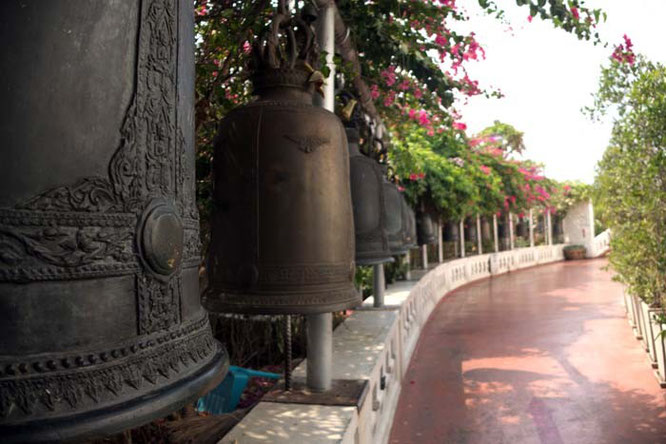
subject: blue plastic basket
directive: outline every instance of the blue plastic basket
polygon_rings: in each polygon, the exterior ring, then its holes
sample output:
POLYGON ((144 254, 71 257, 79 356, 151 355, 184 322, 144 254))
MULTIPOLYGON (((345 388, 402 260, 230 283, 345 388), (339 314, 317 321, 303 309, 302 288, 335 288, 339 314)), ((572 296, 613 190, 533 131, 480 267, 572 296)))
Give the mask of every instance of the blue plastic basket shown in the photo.
POLYGON ((216 387, 204 396, 198 399, 196 409, 201 412, 207 412, 213 414, 217 414, 228 413, 234 411, 248 382, 251 377, 260 377, 278 380, 281 376, 280 374, 258 371, 234 366, 230 366, 227 374, 223 381, 216 387))

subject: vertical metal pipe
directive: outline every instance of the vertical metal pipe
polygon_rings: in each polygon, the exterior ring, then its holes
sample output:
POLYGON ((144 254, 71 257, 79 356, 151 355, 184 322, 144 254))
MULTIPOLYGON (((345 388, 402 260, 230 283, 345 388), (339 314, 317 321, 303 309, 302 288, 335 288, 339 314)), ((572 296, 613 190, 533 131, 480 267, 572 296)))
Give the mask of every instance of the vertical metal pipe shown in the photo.
POLYGON ((465 241, 464 222, 464 218, 460 220, 459 227, 460 247, 461 250, 460 255, 461 259, 465 257, 465 241))
POLYGON ((380 308, 384 306, 385 282, 384 264, 375 264, 373 267, 373 307, 380 308))
POLYGON ((421 248, 422 257, 422 261, 423 269, 426 270, 428 269, 428 254, 427 245, 423 245, 421 248))
MULTIPOLYGON (((310 390, 317 392, 328 391, 331 386, 332 344, 332 313, 308 315, 306 332, 307 338, 307 385, 310 390)), ((330 111, 334 112, 334 86, 335 66, 333 59, 335 49, 334 32, 334 19, 335 7, 333 3, 320 11, 317 21, 317 40, 321 49, 326 52, 326 63, 330 70, 329 75, 323 87, 324 96, 315 95, 314 104, 330 111)))
POLYGON ((443 236, 443 222, 441 217, 439 217, 439 219, 437 223, 438 225, 438 262, 441 263, 444 261, 444 257, 443 236))
POLYGON ((482 243, 481 222, 480 216, 478 214, 476 217, 476 222, 477 242, 477 247, 478 253, 479 255, 483 254, 482 243))
POLYGON ((514 250, 514 232, 513 215, 510 211, 508 215, 509 219, 509 225, 508 223, 509 228, 509 232, 510 250, 514 250))
POLYGON ((335 103, 334 91, 335 65, 334 61, 335 45, 334 27, 335 9, 335 3, 332 2, 330 5, 320 10, 316 26, 317 40, 321 50, 326 52, 326 64, 330 70, 329 75, 323 87, 324 96, 317 94, 315 95, 314 104, 333 112, 335 103))
POLYGON ((548 245, 552 245, 553 244, 552 235, 552 225, 551 214, 549 210, 547 209, 546 217, 547 219, 547 233, 548 245))
POLYGON ((307 374, 306 376, 308 388, 314 392, 323 392, 329 390, 331 386, 332 340, 332 313, 326 313, 322 314, 306 315, 307 327, 306 325, 307 345, 307 374))
POLYGON ((291 319, 291 315, 283 315, 284 329, 284 350, 285 356, 284 369, 285 387, 285 391, 290 391, 292 387, 292 340, 291 319))
POLYGON ((529 229, 530 247, 534 247, 534 234, 533 215, 533 209, 530 209, 529 214, 529 229))
POLYGON ((499 252, 498 226, 497 217, 494 213, 493 218, 493 233, 494 245, 494 249, 496 253, 499 252))

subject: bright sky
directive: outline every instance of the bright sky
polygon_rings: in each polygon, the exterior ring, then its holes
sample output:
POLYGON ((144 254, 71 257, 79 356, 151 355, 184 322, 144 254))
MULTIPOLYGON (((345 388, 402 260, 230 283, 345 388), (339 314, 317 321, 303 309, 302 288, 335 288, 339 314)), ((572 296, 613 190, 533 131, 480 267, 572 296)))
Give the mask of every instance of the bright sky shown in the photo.
MULTIPOLYGON (((560 29, 555 29, 551 23, 536 18, 529 24, 527 20, 529 9, 516 7, 515 0, 496 0, 497 4, 504 7, 513 30, 509 30, 509 26, 483 14, 478 6, 478 0, 457 0, 458 6, 464 8, 470 16, 469 30, 475 30, 477 39, 486 51, 486 60, 468 63, 470 78, 479 80, 481 86, 492 86, 501 90, 506 96, 502 99, 489 99, 479 96, 470 99, 468 104, 460 107, 463 122, 467 123, 469 135, 475 133, 498 120, 511 124, 525 133, 526 151, 523 156, 544 164, 546 175, 559 180, 580 180, 591 183, 595 174, 595 166, 607 146, 612 125, 610 120, 604 123, 593 123, 580 112, 581 108, 592 103, 591 93, 596 92, 601 65, 607 62, 613 48, 582 41, 560 29)), ((633 40, 635 52, 642 53, 652 60, 666 63, 666 52, 664 20, 666 16, 666 0, 587 0, 589 7, 601 7, 608 13, 608 20, 599 26, 602 38, 614 44, 621 43, 625 33, 633 40)))

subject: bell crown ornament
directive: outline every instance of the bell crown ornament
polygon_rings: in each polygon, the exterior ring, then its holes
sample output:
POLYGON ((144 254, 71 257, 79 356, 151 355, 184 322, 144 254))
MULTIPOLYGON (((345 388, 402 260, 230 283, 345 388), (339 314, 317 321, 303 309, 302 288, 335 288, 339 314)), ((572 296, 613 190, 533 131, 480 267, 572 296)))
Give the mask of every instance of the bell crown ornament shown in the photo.
POLYGON ((300 16, 292 16, 288 11, 283 1, 280 1, 276 12, 268 29, 252 44, 252 55, 249 67, 252 73, 251 78, 254 90, 258 95, 270 88, 299 88, 307 90, 319 89, 323 83, 324 79, 323 75, 313 67, 318 65, 319 50, 315 40, 315 35, 310 24, 313 17, 306 8, 300 16))

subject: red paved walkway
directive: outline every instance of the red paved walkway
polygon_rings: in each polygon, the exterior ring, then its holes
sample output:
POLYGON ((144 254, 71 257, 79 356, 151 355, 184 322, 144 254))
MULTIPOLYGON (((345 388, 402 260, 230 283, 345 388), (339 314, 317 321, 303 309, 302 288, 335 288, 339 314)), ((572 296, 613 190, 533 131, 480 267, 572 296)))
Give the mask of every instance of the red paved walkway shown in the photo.
POLYGON ((447 296, 434 311, 423 331, 405 379, 389 443, 554 443, 666 443, 666 391, 659 388, 645 354, 631 333, 620 298, 620 286, 610 280, 611 273, 600 270, 606 260, 561 263, 520 271, 471 284, 447 296))

